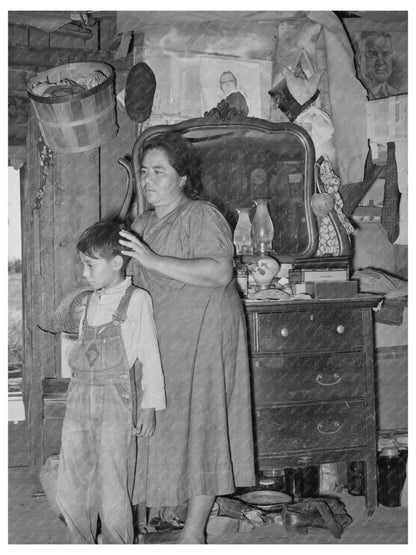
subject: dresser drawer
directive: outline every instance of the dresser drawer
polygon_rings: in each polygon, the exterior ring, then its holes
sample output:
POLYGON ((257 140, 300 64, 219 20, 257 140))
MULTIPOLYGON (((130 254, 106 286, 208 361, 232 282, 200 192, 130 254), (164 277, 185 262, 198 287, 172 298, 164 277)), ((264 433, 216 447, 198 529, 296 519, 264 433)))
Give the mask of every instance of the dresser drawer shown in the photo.
POLYGON ((252 381, 254 397, 256 404, 276 404, 297 401, 313 401, 360 397, 365 396, 365 365, 363 352, 330 355, 286 356, 262 357, 252 359, 252 381))
POLYGON ((304 351, 337 351, 354 349, 363 345, 363 333, 362 314, 360 309, 329 309, 322 310, 307 310, 300 312, 276 313, 258 313, 258 351, 262 353, 273 352, 296 353, 304 351))
POLYGON ((358 401, 321 403, 298 406, 290 406, 271 408, 255 408, 255 431, 258 456, 277 455, 293 451, 317 449, 331 449, 363 446, 366 442, 366 409, 364 401, 358 401))

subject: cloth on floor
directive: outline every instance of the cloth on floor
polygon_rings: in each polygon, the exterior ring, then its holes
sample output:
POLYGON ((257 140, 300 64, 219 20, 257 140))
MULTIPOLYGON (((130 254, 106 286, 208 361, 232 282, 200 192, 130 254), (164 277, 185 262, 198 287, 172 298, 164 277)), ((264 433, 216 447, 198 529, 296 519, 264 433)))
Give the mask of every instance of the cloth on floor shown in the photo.
POLYGON ((328 529, 335 538, 340 539, 342 535, 344 528, 352 523, 352 518, 347 514, 344 503, 340 499, 333 497, 322 497, 318 498, 306 498, 298 503, 283 506, 282 513, 283 524, 287 532, 296 531, 304 532, 308 528, 319 528, 328 529))
POLYGON ((245 531, 273 522, 274 520, 273 516, 266 513, 259 509, 249 505, 241 500, 218 496, 213 507, 217 506, 217 512, 216 516, 221 517, 226 517, 238 519, 240 520, 239 531, 245 531))
MULTIPOLYGON (((253 507, 240 500, 227 497, 218 496, 213 505, 208 522, 208 531, 215 535, 226 530, 231 529, 235 531, 248 531, 258 526, 262 526, 275 522, 276 518, 276 514, 267 514, 261 510, 253 507)), ((166 533, 182 529, 185 523, 187 511, 187 502, 175 507, 162 507, 157 510, 150 508, 149 520, 148 524, 140 531, 145 534, 154 534, 156 533, 163 534, 157 537, 163 539, 166 533)), ((167 534, 166 538, 168 539, 172 536, 167 534)), ((153 539, 148 541, 152 543, 153 539)))

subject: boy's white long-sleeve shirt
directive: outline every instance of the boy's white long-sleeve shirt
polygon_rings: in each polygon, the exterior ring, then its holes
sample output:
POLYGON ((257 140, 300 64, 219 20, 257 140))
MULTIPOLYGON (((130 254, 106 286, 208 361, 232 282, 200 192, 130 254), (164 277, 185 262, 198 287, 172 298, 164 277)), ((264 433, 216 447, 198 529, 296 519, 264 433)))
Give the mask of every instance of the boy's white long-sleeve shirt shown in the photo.
MULTIPOLYGON (((142 384, 143 396, 141 408, 154 408, 158 410, 166 408, 166 399, 163 374, 157 337, 157 332, 153 316, 152 300, 149 294, 143 289, 135 288, 128 307, 126 320, 121 325, 122 337, 124 341, 128 363, 130 368, 138 358, 142 365, 142 384)), ((122 283, 112 288, 94 291, 90 300, 87 318, 87 323, 92 326, 98 326, 111 321, 114 313, 131 282, 131 277, 127 277, 122 283)), ((85 308, 80 323, 80 335, 85 315, 85 308)))

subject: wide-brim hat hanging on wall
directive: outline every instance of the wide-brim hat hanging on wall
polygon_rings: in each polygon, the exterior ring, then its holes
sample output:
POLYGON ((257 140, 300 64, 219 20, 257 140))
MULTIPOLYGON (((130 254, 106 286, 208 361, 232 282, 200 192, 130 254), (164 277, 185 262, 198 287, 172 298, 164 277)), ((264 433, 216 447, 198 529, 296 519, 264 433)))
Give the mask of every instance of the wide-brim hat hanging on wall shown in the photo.
POLYGON ((127 113, 130 119, 138 123, 142 123, 150 117, 153 105, 153 101, 156 88, 156 78, 151 68, 145 62, 139 62, 133 66, 128 75, 126 84, 125 95, 125 105, 127 113))
POLYGON ((318 87, 322 72, 315 70, 307 52, 304 48, 301 48, 293 65, 293 70, 285 66, 282 69, 282 78, 268 93, 273 99, 275 104, 288 118, 292 122, 317 99, 320 93, 318 87))
POLYGON ((28 95, 36 115, 44 142, 55 153, 76 153, 90 150, 95 147, 99 147, 113 139, 118 134, 118 128, 116 120, 116 107, 114 89, 114 71, 108 64, 100 62, 78 62, 54 67, 38 74, 30 80, 27 86, 28 95))

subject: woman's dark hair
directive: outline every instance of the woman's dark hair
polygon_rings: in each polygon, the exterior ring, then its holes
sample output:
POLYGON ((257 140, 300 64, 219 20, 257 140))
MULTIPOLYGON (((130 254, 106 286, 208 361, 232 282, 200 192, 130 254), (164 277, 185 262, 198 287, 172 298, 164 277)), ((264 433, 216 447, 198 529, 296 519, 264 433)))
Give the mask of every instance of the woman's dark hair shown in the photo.
POLYGON ((118 255, 122 257, 123 261, 123 270, 131 258, 125 255, 120 252, 125 248, 119 243, 120 237, 119 232, 127 227, 123 224, 117 223, 110 221, 99 221, 89 227, 84 231, 79 239, 76 247, 78 251, 92 258, 103 258, 108 259, 113 258, 118 255))
POLYGON ((173 132, 169 132, 161 134, 149 139, 144 145, 142 151, 142 156, 148 151, 157 149, 163 151, 166 155, 171 165, 181 177, 186 175, 187 179, 184 188, 184 193, 188 198, 195 199, 200 197, 202 190, 202 183, 200 177, 200 165, 198 156, 190 141, 173 132))

